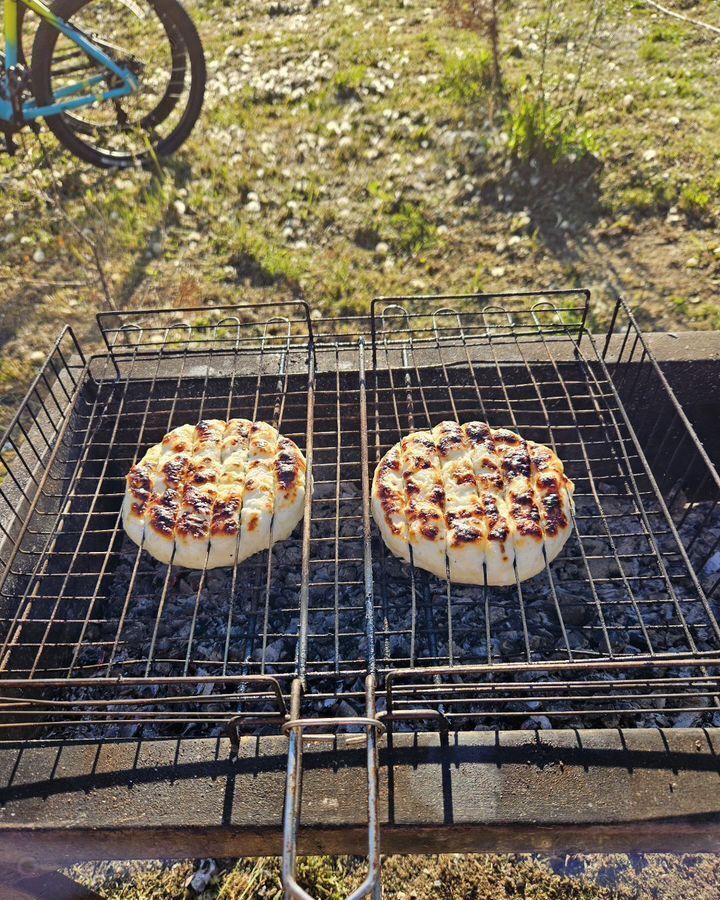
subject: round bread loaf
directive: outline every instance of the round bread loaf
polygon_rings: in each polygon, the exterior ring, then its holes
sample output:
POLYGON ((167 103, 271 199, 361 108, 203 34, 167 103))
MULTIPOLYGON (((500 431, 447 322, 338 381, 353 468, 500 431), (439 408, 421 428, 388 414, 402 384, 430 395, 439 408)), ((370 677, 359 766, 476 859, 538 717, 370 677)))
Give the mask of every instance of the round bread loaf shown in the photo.
POLYGON ((573 482, 565 476, 563 464, 549 447, 526 440, 507 428, 494 429, 482 422, 442 422, 431 430, 415 432, 403 438, 386 453, 375 470, 372 489, 372 513, 387 547, 398 557, 434 574, 457 583, 507 585, 535 576, 560 553, 572 530, 573 482))
POLYGON ((167 433, 161 443, 150 448, 141 461, 133 466, 127 476, 122 522, 131 539, 161 562, 197 569, 231 566, 289 536, 302 518, 306 483, 306 460, 296 444, 267 423, 236 419, 228 421, 209 419, 194 425, 182 425, 167 433))

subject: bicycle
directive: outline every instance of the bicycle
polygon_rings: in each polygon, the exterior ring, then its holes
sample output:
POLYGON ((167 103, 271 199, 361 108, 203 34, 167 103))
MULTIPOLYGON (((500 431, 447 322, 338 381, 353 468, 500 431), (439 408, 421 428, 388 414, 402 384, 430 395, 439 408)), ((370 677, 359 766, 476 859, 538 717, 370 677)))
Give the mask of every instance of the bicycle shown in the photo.
POLYGON ((189 136, 201 112, 207 75, 203 49, 196 27, 178 0, 58 0, 49 7, 41 0, 4 0, 4 54, 0 53, 0 137, 4 133, 7 150, 12 154, 18 149, 13 136, 26 125, 36 130, 41 117, 60 142, 77 157, 102 168, 157 164, 159 158, 174 153, 189 136), (22 34, 25 15, 30 10, 42 19, 34 37, 30 67, 24 53, 22 34))

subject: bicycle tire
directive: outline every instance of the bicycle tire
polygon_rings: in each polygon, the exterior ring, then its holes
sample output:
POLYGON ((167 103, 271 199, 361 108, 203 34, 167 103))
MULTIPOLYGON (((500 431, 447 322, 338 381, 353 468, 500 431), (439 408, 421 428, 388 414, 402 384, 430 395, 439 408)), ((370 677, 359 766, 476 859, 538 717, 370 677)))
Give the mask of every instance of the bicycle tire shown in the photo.
MULTIPOLYGON (((167 136, 153 145, 153 153, 148 151, 138 154, 109 153, 85 142, 72 122, 74 117, 61 114, 47 117, 44 122, 62 144, 77 157, 100 168, 124 168, 137 165, 150 166, 154 156, 163 157, 173 154, 189 136, 202 110, 206 80, 206 70, 204 53, 196 27, 178 0, 148 0, 160 18, 172 24, 178 38, 184 45, 190 62, 191 78, 187 105, 178 123, 167 136)), ((51 84, 52 57, 59 33, 52 25, 44 21, 39 27, 33 44, 31 73, 34 96, 39 106, 51 105, 54 101, 51 84)), ((50 9, 66 21, 94 0, 57 0, 50 9)))

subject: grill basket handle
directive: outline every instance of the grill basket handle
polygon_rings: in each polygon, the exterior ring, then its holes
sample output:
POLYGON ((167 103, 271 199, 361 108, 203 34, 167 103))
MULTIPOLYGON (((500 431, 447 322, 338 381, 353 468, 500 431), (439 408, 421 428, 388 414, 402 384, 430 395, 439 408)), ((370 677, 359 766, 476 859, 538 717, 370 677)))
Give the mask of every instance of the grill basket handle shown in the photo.
POLYGON ((345 899, 358 900, 369 896, 380 900, 380 841, 379 828, 377 743, 378 733, 385 733, 385 725, 374 716, 372 700, 368 700, 368 717, 343 717, 316 719, 304 719, 294 717, 283 726, 283 731, 289 736, 286 790, 283 823, 283 846, 282 879, 286 900, 315 900, 296 881, 297 842, 301 809, 303 764, 302 757, 304 740, 333 739, 335 735, 304 735, 305 728, 320 727, 336 727, 340 725, 365 726, 367 742, 368 828, 368 874, 363 883, 345 899))

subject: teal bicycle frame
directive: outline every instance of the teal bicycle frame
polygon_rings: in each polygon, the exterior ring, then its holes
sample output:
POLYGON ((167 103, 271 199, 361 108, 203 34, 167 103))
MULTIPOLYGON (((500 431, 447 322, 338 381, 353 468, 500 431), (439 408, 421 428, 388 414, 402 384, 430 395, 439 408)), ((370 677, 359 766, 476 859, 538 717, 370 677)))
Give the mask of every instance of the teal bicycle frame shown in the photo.
POLYGON ((4 0, 5 74, 3 88, 0 92, 0 121, 12 122, 17 125, 42 117, 46 117, 128 95, 139 89, 139 82, 134 73, 119 65, 91 41, 54 13, 40 0, 4 0), (18 63, 18 6, 20 2, 49 23, 83 50, 90 57, 122 81, 122 85, 106 90, 97 89, 107 77, 104 72, 64 87, 55 93, 55 102, 48 106, 39 106, 31 99, 21 104, 18 116, 14 111, 10 96, 11 73, 18 63))

